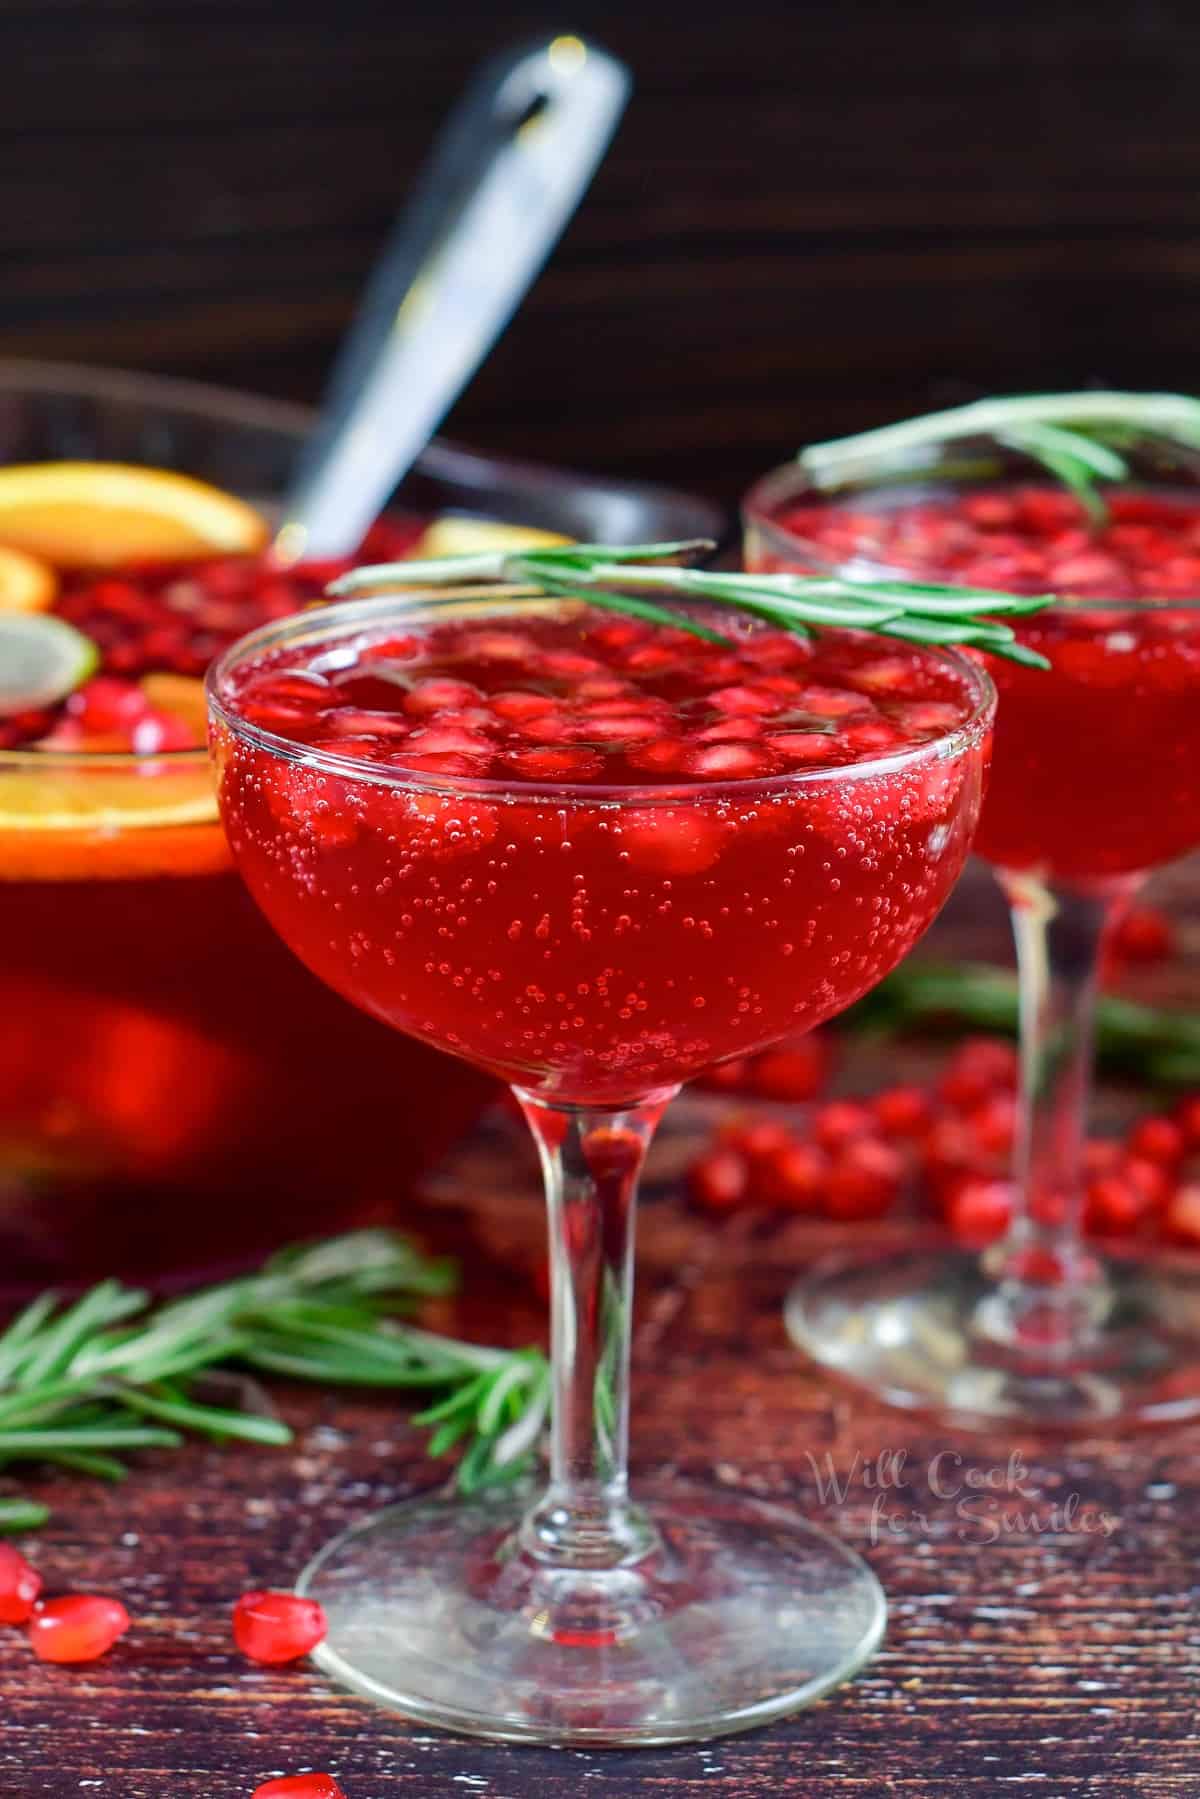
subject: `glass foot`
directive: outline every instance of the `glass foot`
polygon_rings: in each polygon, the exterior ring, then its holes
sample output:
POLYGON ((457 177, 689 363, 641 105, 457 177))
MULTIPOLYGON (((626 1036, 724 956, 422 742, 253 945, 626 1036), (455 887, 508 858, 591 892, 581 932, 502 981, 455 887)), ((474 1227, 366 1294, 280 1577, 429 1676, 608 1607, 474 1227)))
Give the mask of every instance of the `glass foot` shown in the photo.
POLYGON ((835 1538, 780 1508, 739 1494, 653 1483, 638 1494, 639 1510, 657 1535, 653 1548, 637 1562, 614 1569, 569 1572, 544 1565, 521 1550, 516 1533, 533 1495, 513 1491, 468 1502, 442 1498, 407 1502, 377 1514, 332 1541, 303 1572, 297 1591, 320 1601, 328 1615, 328 1636, 314 1657, 331 1678, 423 1722, 484 1737, 555 1744, 658 1744, 707 1738, 754 1727, 800 1708, 852 1674, 880 1643, 887 1611, 882 1589, 865 1563, 835 1538))
POLYGON ((1025 1308, 1026 1329, 1013 1331, 1006 1291, 989 1277, 977 1253, 949 1250, 886 1252, 880 1247, 874 1257, 824 1262, 792 1290, 786 1305, 786 1322, 792 1339, 815 1360, 894 1405, 935 1413, 960 1426, 984 1427, 1003 1417, 1031 1429, 1074 1430, 1200 1417, 1200 1276, 1136 1259, 1108 1259, 1088 1310, 1076 1320, 1070 1345, 1036 1330, 1036 1314, 1025 1308))

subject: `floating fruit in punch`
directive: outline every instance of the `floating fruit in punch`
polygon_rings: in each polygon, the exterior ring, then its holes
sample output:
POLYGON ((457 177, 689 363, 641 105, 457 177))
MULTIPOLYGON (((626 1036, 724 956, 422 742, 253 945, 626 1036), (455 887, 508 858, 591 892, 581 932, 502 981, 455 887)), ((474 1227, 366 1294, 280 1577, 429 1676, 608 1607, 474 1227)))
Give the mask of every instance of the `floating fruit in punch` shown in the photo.
POLYGON ((53 568, 37 558, 0 544, 0 612, 35 612, 45 610, 52 602, 58 587, 58 580, 53 568))
POLYGON ((268 536, 267 522, 256 510, 226 492, 177 472, 137 465, 64 461, 0 467, 0 544, 40 558, 59 569, 108 567, 153 560, 174 560, 211 554, 252 554, 265 546, 268 536))

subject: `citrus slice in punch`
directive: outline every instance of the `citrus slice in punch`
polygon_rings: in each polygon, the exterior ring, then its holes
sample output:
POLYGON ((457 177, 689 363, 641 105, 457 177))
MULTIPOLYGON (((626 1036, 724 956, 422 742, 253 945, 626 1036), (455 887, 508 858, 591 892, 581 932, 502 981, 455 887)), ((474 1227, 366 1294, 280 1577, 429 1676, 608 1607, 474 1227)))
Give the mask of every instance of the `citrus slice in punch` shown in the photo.
POLYGON ((63 461, 0 467, 0 544, 66 569, 191 558, 214 554, 251 554, 266 546, 268 524, 251 506, 211 485, 172 471, 117 463, 63 461))
POLYGON ((0 612, 0 718, 53 705, 72 692, 95 670, 100 656, 93 641, 64 620, 46 613, 0 612))
POLYGON ((45 562, 35 557, 0 544, 0 612, 41 612, 50 606, 59 585, 54 570, 45 562))
POLYGON ((414 559, 427 559, 495 551, 516 551, 560 546, 572 542, 570 538, 545 530, 469 516, 445 515, 433 521, 407 553, 414 559))

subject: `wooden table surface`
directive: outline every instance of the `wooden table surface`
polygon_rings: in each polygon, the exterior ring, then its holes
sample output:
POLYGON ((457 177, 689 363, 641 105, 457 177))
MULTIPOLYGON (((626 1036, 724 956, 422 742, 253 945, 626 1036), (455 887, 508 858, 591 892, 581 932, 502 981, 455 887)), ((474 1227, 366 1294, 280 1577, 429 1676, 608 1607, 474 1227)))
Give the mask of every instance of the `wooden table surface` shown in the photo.
MULTIPOLYGON (((286 1390, 280 1400, 298 1435, 291 1452, 196 1448, 144 1464, 120 1490, 64 1479, 45 1484, 56 1518, 36 1543, 52 1584, 114 1591, 128 1603, 136 1627, 105 1661, 73 1672, 37 1665, 19 1632, 0 1632, 0 1796, 4 1799, 240 1799, 270 1774, 316 1766, 338 1774, 350 1799, 555 1799, 653 1794, 825 1799, 1110 1795, 1115 1799, 1189 1799, 1200 1792, 1200 1627, 1196 1610, 1200 1515, 1200 1428, 1058 1446, 999 1432, 972 1439, 914 1421, 834 1388, 787 1343, 779 1311, 790 1280, 823 1240, 804 1222, 701 1221, 681 1203, 677 1172, 713 1101, 685 1101, 659 1144, 644 1210, 635 1357, 634 1466, 723 1482, 795 1507, 831 1526, 871 1561, 891 1601, 885 1646, 855 1681, 789 1722, 710 1746, 641 1752, 565 1752, 481 1744, 437 1733, 333 1690, 310 1670, 253 1671, 231 1651, 228 1607, 246 1586, 287 1584, 312 1549, 347 1522, 438 1479, 402 1409, 390 1401, 286 1390), (961 1512, 971 1477, 998 1484, 992 1526, 961 1512), (875 1491, 869 1471, 903 1456, 902 1484, 875 1491), (845 1481, 841 1502, 828 1491, 827 1465, 845 1481)), ((496 1341, 537 1339, 544 1323, 534 1278, 542 1225, 531 1156, 506 1123, 493 1121, 436 1178, 412 1228, 463 1257, 469 1301, 448 1304, 434 1322, 496 1341)), ((942 951, 996 931, 995 908, 973 887, 956 904, 959 926, 939 927, 942 951)), ((1159 981, 1196 990, 1200 956, 1159 981)), ((879 1075, 862 1061, 848 1072, 852 1086, 879 1075)))

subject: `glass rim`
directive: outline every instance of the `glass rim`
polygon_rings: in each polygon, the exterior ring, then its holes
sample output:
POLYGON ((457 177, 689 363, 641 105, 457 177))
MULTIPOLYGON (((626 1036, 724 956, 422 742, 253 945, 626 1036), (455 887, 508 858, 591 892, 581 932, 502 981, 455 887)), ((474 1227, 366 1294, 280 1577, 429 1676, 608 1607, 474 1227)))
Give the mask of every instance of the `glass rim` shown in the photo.
MULTIPOLYGON (((821 487, 797 460, 777 466, 758 478, 745 493, 739 509, 744 533, 752 530, 770 539, 783 555, 799 552, 821 573, 836 574, 851 562, 865 573, 893 579, 914 579, 914 571, 873 556, 867 548, 850 556, 835 557, 811 539, 782 524, 771 509, 783 501, 811 496, 814 504, 835 505, 839 497, 870 495, 875 484, 860 468, 839 487, 821 487)), ((1200 591, 1192 595, 1126 598, 1061 595, 1041 613, 1032 615, 1034 619, 1067 613, 1111 610, 1116 613, 1200 610, 1200 591)), ((939 480, 932 472, 915 465, 908 470, 913 485, 938 486, 939 480)), ((1153 492, 1166 483, 1138 483, 1139 491, 1153 492)), ((879 467, 903 467, 881 458, 879 467)))
POLYGON ((965 678, 973 701, 966 719, 931 739, 857 762, 721 781, 647 785, 545 781, 442 775, 364 762, 282 736, 241 717, 222 691, 236 668, 254 656, 310 634, 315 639, 351 636, 394 615, 399 620, 410 607, 420 615, 460 612, 481 617, 515 609, 559 611, 587 604, 539 594, 521 599, 482 591, 470 599, 433 589, 406 589, 316 607, 269 623, 242 637, 211 664, 204 681, 210 715, 238 738, 279 759, 395 791, 412 790, 462 799, 531 799, 558 804, 635 803, 640 807, 774 793, 832 780, 863 780, 930 760, 945 761, 968 750, 993 720, 998 696, 990 675, 981 662, 949 646, 898 644, 951 663, 965 678))
POLYGON ((178 749, 141 751, 131 750, 44 749, 29 745, 0 750, 0 771, 17 773, 25 771, 67 773, 107 771, 131 774, 149 773, 148 765, 167 764, 172 772, 186 771, 190 767, 201 769, 209 759, 208 746, 201 744, 178 749))

